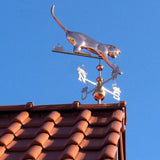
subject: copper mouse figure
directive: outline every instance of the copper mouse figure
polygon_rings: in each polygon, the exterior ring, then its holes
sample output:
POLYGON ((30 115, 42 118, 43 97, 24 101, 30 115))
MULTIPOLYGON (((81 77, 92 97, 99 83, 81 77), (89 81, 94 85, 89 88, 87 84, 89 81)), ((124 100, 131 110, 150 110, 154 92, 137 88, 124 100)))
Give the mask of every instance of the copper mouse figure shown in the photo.
POLYGON ((108 55, 113 58, 115 58, 120 54, 120 50, 116 47, 113 45, 106 44, 100 43, 96 41, 88 36, 82 33, 78 32, 70 31, 65 28, 56 17, 54 14, 54 9, 55 5, 53 5, 51 9, 51 13, 53 17, 55 20, 59 25, 66 33, 67 40, 74 46, 74 53, 80 53, 89 54, 85 52, 81 52, 82 49, 85 49, 97 55, 102 57, 105 62, 113 69, 113 72, 111 73, 115 73, 122 74, 121 70, 120 72, 118 65, 116 68, 110 61, 108 55))

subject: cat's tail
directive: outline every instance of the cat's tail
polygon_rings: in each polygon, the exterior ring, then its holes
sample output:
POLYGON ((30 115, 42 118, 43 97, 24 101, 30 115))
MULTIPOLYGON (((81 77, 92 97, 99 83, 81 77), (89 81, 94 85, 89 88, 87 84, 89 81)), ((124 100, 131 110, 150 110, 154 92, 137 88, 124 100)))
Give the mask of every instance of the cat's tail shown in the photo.
POLYGON ((60 22, 56 17, 54 14, 54 9, 55 5, 53 5, 51 9, 51 13, 56 22, 57 22, 62 29, 66 32, 68 31, 60 22))

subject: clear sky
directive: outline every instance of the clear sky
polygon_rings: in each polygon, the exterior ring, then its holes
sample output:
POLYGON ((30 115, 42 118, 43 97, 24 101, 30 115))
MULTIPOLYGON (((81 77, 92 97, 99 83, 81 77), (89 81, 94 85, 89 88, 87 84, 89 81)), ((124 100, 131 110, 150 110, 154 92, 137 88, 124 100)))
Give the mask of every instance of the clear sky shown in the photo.
MULTIPOLYGON (((117 84, 121 89, 121 100, 127 101, 127 117, 128 123, 126 127, 127 131, 127 156, 128 160, 151 160, 159 157, 160 141, 160 107, 159 103, 160 95, 160 72, 159 74, 160 62, 159 40, 160 32, 160 0, 155 0, 151 1, 147 0, 136 0, 132 1, 126 0, 78 0, 25 0, 21 1, 17 0, 1 0, 0 3, 0 89, 0 105, 7 105, 24 104, 31 101, 36 105, 41 104, 56 104, 71 103, 78 100, 82 103, 96 103, 90 94, 85 101, 81 101, 81 89, 86 86, 78 80, 77 67, 84 65, 88 73, 87 78, 95 82, 98 75, 96 68, 99 60, 50 52, 58 43, 67 51, 73 51, 73 46, 66 39, 65 33, 57 24, 52 17, 50 11, 52 4, 56 4, 55 13, 58 18, 64 25, 69 30, 81 32, 89 36, 102 43, 111 44, 115 45, 121 50, 121 54, 116 59, 111 59, 112 63, 119 65, 120 69, 124 74, 118 77, 117 84)), ((105 80, 110 77, 111 70, 106 63, 102 62, 105 67, 101 75, 105 80)), ((102 103, 118 103, 109 94, 102 103)), ((112 81, 104 86, 111 90, 112 81)), ((88 89, 92 89, 91 85, 88 89)))

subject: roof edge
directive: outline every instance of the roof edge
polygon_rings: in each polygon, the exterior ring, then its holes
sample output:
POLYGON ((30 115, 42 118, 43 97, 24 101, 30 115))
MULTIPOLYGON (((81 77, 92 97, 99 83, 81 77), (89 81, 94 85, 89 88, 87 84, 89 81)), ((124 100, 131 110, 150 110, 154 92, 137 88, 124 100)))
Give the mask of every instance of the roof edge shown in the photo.
POLYGON ((41 111, 58 110, 70 110, 74 109, 72 110, 81 109, 79 110, 88 109, 100 110, 109 109, 107 110, 114 109, 118 109, 122 108, 120 109, 126 108, 126 101, 121 101, 118 103, 99 104, 80 104, 80 102, 79 101, 75 101, 71 104, 63 104, 47 105, 34 105, 33 102, 29 102, 25 104, 27 105, 10 105, 0 106, 0 111, 22 111, 26 110, 35 111, 41 111))
POLYGON ((21 111, 28 110, 32 108, 33 108, 34 105, 33 102, 30 102, 26 103, 26 105, 6 105, 0 106, 0 111, 21 111))
POLYGON ((104 110, 109 109, 107 110, 115 109, 119 109, 126 108, 126 101, 120 101, 119 103, 115 103, 101 104, 80 104, 78 107, 78 109, 90 109, 99 110, 103 110, 106 109, 104 110))

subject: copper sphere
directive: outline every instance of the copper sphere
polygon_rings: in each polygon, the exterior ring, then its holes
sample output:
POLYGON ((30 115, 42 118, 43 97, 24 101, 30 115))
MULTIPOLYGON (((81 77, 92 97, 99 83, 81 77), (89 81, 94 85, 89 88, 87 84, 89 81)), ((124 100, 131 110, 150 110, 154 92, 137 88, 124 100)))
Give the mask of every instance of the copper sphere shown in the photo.
POLYGON ((106 92, 101 88, 99 88, 95 90, 93 94, 94 99, 98 101, 99 100, 103 100, 105 98, 106 94, 106 92))
POLYGON ((103 78, 101 77, 99 77, 95 80, 97 80, 97 82, 103 82, 103 78))
POLYGON ((96 67, 98 71, 102 71, 104 67, 102 66, 104 65, 100 65, 100 64, 96 67))

